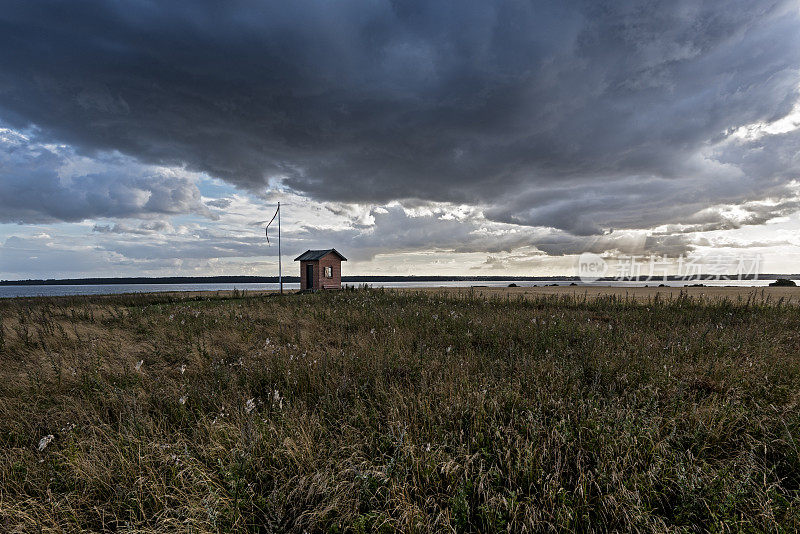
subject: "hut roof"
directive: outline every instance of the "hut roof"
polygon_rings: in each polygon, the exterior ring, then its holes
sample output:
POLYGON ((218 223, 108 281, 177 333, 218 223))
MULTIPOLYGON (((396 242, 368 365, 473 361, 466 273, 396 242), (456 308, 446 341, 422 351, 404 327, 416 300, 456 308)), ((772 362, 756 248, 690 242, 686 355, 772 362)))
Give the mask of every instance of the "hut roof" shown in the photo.
POLYGON ((325 249, 323 250, 308 250, 293 260, 296 261, 315 261, 319 260, 325 256, 330 253, 334 253, 343 261, 348 261, 345 257, 335 249, 325 249))

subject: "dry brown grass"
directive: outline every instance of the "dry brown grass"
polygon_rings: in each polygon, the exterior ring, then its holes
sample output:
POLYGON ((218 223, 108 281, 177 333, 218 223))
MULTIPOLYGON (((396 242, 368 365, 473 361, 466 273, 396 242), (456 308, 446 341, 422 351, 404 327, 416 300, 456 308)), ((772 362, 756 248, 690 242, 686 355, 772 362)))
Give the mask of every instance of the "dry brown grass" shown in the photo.
POLYGON ((502 531, 715 530, 796 531, 800 525, 800 459, 796 440, 800 439, 800 312, 785 299, 699 300, 685 296, 632 298, 532 294, 492 297, 490 292, 402 292, 363 290, 283 297, 147 295, 0 300, 0 532, 115 530, 143 532, 304 531, 502 531), (37 444, 48 434, 54 438, 42 451, 37 444))

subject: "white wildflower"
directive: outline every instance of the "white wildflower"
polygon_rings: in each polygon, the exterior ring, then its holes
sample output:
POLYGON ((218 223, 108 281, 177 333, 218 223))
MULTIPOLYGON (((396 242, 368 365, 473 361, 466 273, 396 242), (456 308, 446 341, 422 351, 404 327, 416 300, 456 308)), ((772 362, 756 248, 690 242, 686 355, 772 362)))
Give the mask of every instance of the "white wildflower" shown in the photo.
POLYGON ((136 363, 134 367, 136 371, 140 371, 141 368, 144 362, 144 360, 142 359, 136 363))
POLYGON ((179 398, 179 402, 182 406, 183 405, 185 404, 187 400, 187 397, 188 396, 184 395, 179 398))
POLYGON ((278 390, 274 390, 273 398, 273 402, 278 404, 280 409, 282 409, 283 405, 283 399, 280 394, 278 390))
POLYGON ((40 439, 38 446, 38 451, 42 451, 54 440, 54 436, 51 434, 40 439))
POLYGON ((247 400, 245 405, 245 409, 248 414, 252 412, 255 408, 255 398, 251 398, 247 400))
POLYGON ((184 364, 182 364, 180 368, 180 372, 182 376, 184 374, 186 369, 186 365, 184 364))

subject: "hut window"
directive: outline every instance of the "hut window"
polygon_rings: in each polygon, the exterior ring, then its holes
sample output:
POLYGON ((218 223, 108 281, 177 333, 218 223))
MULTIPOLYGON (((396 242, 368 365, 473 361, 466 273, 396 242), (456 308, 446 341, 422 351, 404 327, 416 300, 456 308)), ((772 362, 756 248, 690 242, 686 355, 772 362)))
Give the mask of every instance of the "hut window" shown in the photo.
POLYGON ((329 266, 324 268, 324 274, 326 278, 332 278, 332 267, 329 266))

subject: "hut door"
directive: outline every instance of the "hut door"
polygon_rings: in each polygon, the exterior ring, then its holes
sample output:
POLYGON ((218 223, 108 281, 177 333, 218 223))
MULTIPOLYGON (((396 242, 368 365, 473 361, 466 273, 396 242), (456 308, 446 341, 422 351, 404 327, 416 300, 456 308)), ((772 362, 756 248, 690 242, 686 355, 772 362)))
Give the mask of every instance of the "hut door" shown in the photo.
POLYGON ((313 269, 313 265, 311 264, 307 264, 306 267, 306 289, 313 289, 314 287, 313 269))

